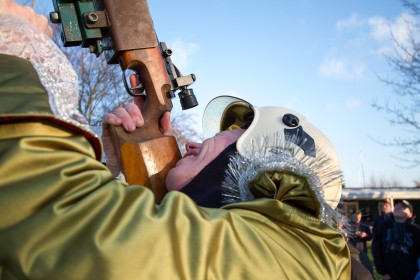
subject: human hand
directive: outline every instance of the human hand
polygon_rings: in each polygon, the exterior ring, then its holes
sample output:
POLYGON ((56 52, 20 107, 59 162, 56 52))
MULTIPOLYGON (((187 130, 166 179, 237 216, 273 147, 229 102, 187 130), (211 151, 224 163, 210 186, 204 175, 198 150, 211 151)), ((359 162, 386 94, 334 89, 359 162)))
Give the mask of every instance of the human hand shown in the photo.
MULTIPOLYGON (((144 119, 140 109, 143 108, 145 100, 141 97, 135 97, 133 103, 129 103, 122 107, 117 108, 114 113, 104 114, 102 121, 103 130, 102 135, 102 140, 107 160, 106 165, 115 178, 121 173, 121 169, 118 151, 115 151, 109 135, 109 125, 117 126, 121 126, 128 132, 134 131, 144 125, 144 119)), ((170 112, 165 112, 162 117, 160 123, 160 130, 164 133, 168 133, 171 131, 170 116, 170 112)), ((133 75, 129 77, 131 85, 136 85, 141 84, 137 76, 133 75)))
POLYGON ((12 15, 34 26, 50 38, 52 38, 53 32, 52 28, 49 26, 47 17, 43 15, 35 13, 35 12, 31 7, 24 5, 20 5, 13 1, 6 1, 3 11, 0 12, 12 15))

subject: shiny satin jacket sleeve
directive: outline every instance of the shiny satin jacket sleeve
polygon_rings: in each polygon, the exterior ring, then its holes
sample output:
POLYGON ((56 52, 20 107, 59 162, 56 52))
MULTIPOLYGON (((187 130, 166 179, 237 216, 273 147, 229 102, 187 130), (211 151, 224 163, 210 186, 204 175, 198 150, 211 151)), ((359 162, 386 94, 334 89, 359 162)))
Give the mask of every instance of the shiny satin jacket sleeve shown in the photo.
POLYGON ((326 228, 314 228, 311 234, 304 229, 296 229, 288 225, 281 226, 263 215, 251 210, 267 207, 283 212, 274 200, 265 206, 264 200, 254 204, 243 203, 243 207, 233 210, 197 208, 188 197, 176 192, 169 194, 161 205, 155 205, 153 195, 148 189, 138 186, 127 186, 114 179, 102 164, 94 159, 94 152, 84 137, 46 123, 36 122, 1 125, 0 157, 1 165, 0 209, 2 214, 0 220, 0 259, 2 267, 2 279, 236 279, 285 279, 286 275, 292 279, 309 279, 292 277, 316 275, 323 277, 314 279, 344 279, 346 250, 339 235, 326 228), (335 275, 336 271, 341 271, 342 275, 335 275), (255 209, 247 209, 251 204, 255 209), (318 252, 325 249, 325 253, 318 252), (322 269, 315 264, 322 265, 322 269))
POLYGON ((155 205, 152 192, 141 186, 128 186, 113 178, 105 166, 95 159, 95 149, 89 139, 81 132, 51 117, 49 112, 40 113, 49 101, 43 100, 43 88, 33 75, 20 76, 12 73, 20 59, 0 68, 0 212, 0 279, 348 279, 350 270, 348 249, 341 234, 315 219, 274 199, 261 199, 250 202, 230 205, 227 209, 209 209, 197 207, 188 197, 178 192, 170 192, 160 205, 155 205), (25 80, 25 87, 18 86, 25 80))

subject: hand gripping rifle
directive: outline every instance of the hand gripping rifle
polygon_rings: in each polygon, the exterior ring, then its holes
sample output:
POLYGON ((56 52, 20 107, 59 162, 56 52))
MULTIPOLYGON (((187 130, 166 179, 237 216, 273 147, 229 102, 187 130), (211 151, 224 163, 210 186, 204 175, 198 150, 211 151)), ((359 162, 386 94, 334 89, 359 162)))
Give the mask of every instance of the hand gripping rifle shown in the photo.
POLYGON ((128 93, 133 96, 145 95, 145 102, 142 111, 145 122, 144 126, 131 133, 125 132, 123 128, 110 126, 110 132, 113 145, 120 155, 122 170, 128 183, 146 186, 152 189, 158 202, 162 199, 166 192, 165 180, 168 172, 181 157, 178 146, 174 137, 163 135, 159 128, 160 120, 163 114, 172 109, 171 99, 175 97, 175 92, 179 90, 179 95, 182 109, 188 109, 198 105, 192 90, 187 87, 196 80, 193 74, 182 76, 170 59, 172 53, 163 42, 158 41, 154 28, 148 5, 146 0, 52 0, 55 11, 50 13, 51 23, 61 23, 61 37, 65 47, 80 46, 87 48, 98 57, 103 52, 108 64, 119 64, 122 70, 124 84, 128 93), (141 86, 132 86, 127 83, 126 72, 131 72, 138 76, 141 82, 141 86))

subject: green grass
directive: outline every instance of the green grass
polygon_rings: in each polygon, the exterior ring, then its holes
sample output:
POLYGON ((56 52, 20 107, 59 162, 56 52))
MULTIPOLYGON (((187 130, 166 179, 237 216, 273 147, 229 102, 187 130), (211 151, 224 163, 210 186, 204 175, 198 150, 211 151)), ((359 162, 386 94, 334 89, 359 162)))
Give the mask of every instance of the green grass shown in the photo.
POLYGON ((374 279, 377 280, 381 280, 382 278, 382 276, 377 272, 375 267, 374 264, 372 253, 371 246, 371 242, 368 242, 367 245, 368 249, 367 247, 368 256, 373 267, 374 271, 374 279))

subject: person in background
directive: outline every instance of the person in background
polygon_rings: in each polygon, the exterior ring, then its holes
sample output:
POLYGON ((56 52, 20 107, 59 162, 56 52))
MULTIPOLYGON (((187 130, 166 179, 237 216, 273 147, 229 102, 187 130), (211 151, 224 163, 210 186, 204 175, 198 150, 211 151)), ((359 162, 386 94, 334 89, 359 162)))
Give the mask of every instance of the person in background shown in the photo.
POLYGON ((362 213, 362 222, 370 227, 374 226, 373 225, 373 218, 372 213, 370 207, 366 207, 362 213))
POLYGON ((351 280, 373 280, 373 267, 370 261, 368 256, 364 252, 359 250, 350 243, 348 237, 349 231, 346 230, 344 224, 340 222, 339 227, 342 232, 343 236, 346 238, 348 247, 349 247, 351 258, 351 280))
POLYGON ((359 250, 362 251, 367 254, 367 241, 370 241, 372 238, 372 234, 369 225, 363 223, 362 220, 362 211, 360 210, 354 214, 351 225, 352 225, 351 231, 352 233, 349 237, 349 242, 359 250))
POLYGON ((419 270, 417 262, 420 256, 420 227, 413 223, 413 208, 411 203, 406 200, 395 201, 393 212, 390 217, 379 225, 375 231, 373 236, 372 247, 372 252, 376 269, 383 277, 383 279, 395 279, 410 280, 414 279, 419 270))
POLYGON ((170 191, 158 206, 151 190, 141 186, 125 184, 115 178, 101 162, 101 141, 91 130, 77 107, 78 97, 78 82, 76 73, 67 59, 51 39, 43 17, 36 16, 32 9, 24 9, 13 2, 1 0, 0 29, 0 214, 0 279, 261 279, 350 279, 350 254, 344 238, 335 225, 341 217, 335 209, 341 194, 341 175, 338 159, 328 139, 301 115, 281 107, 257 107, 238 99, 221 107, 228 119, 209 113, 216 118, 214 135, 191 148, 171 171, 167 181, 173 189, 183 189, 193 182, 189 193, 206 192, 209 186, 196 178, 208 178, 212 164, 228 154, 230 160, 224 170, 225 180, 214 187, 222 190, 223 206, 219 208, 202 208, 188 195, 180 191, 170 191), (26 19, 37 19, 37 23, 29 24, 26 19), (242 120, 249 125, 241 126, 242 120))
POLYGON ((392 210, 392 203, 390 198, 385 198, 383 202, 382 208, 381 211, 381 215, 375 218, 373 226, 373 233, 377 227, 384 221, 391 216, 392 210))
POLYGON ((349 249, 350 249, 351 259, 351 280, 373 280, 373 267, 371 263, 367 254, 362 251, 359 250, 350 243, 348 243, 349 249))

